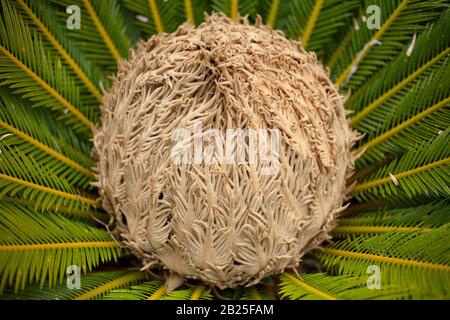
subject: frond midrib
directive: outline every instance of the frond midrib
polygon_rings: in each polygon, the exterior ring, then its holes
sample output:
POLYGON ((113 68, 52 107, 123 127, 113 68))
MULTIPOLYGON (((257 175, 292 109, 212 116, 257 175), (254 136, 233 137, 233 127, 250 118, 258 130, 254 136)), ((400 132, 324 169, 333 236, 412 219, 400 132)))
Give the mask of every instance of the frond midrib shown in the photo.
MULTIPOLYGON (((372 43, 376 41, 379 41, 384 34, 394 22, 396 19, 406 7, 410 0, 403 0, 392 13, 377 32, 375 33, 367 43, 372 43)), ((350 74, 352 67, 358 59, 361 60, 367 55, 370 49, 361 51, 361 54, 354 57, 350 63, 341 73, 336 79, 336 83, 339 85, 343 84, 349 74, 350 74)))
POLYGON ((399 132, 428 116, 434 112, 445 106, 450 103, 450 97, 447 97, 432 106, 410 118, 409 118, 393 128, 367 142, 363 145, 358 148, 356 152, 362 152, 363 150, 367 150, 377 145, 390 138, 399 132))
POLYGON ((72 242, 50 243, 25 244, 13 245, 6 245, 0 244, 0 251, 21 251, 40 250, 63 249, 68 249, 91 248, 113 248, 119 245, 114 241, 110 241, 104 240, 106 241, 88 241, 72 242))
POLYGON ((347 250, 328 248, 324 247, 323 250, 325 253, 339 257, 350 258, 354 258, 362 260, 374 261, 384 263, 394 264, 412 267, 423 268, 442 271, 450 272, 450 266, 431 262, 425 262, 405 259, 389 257, 378 255, 366 253, 356 252, 347 250))
POLYGON ((145 274, 142 272, 134 272, 134 273, 123 276, 99 286, 84 293, 72 299, 75 300, 88 300, 94 298, 103 294, 111 290, 125 285, 145 278, 145 274))
MULTIPOLYGON (((393 177, 399 180, 403 178, 409 177, 440 166, 446 164, 450 162, 450 157, 445 158, 422 166, 409 170, 398 173, 392 173, 393 177)), ((391 176, 381 178, 377 179, 358 184, 353 188, 352 193, 354 194, 361 191, 391 182, 393 182, 391 176)))
POLYGON ((96 13, 92 5, 89 0, 83 0, 84 2, 85 7, 91 19, 94 23, 104 42, 112 55, 116 61, 120 60, 122 57, 118 50, 111 39, 99 18, 96 13))
POLYGON ((24 64, 10 52, 4 47, 0 44, 0 51, 16 65, 21 69, 41 87, 46 91, 70 112, 79 120, 85 125, 90 128, 94 128, 94 124, 73 105, 68 101, 59 93, 27 66, 24 64))
POLYGON ((190 0, 184 0, 185 10, 185 14, 188 21, 193 25, 195 25, 195 21, 193 11, 192 5, 192 1, 190 0))
POLYGON ((296 277, 286 272, 282 274, 282 277, 284 277, 293 282, 297 285, 301 287, 305 290, 317 296, 327 300, 338 300, 338 298, 328 293, 323 292, 307 284, 296 277))
POLYGON ((41 191, 65 198, 70 200, 74 200, 83 203, 96 207, 98 206, 95 200, 90 198, 65 192, 60 190, 54 189, 44 186, 27 181, 1 173, 0 174, 0 179, 2 179, 28 187, 41 191))
POLYGON ((277 15, 280 2, 280 0, 272 0, 268 15, 267 16, 267 24, 272 27, 275 25, 276 17, 277 15))
POLYGON ((315 4, 312 11, 310 15, 304 31, 301 37, 302 44, 305 49, 307 49, 309 41, 321 10, 324 2, 324 0, 316 0, 315 4))
POLYGON ((204 285, 201 283, 200 283, 196 285, 190 298, 190 300, 199 300, 202 295, 202 294, 204 290, 204 285))
POLYGON ((36 147, 42 151, 46 153, 64 163, 70 167, 76 170, 89 177, 93 177, 95 175, 90 170, 84 167, 80 164, 69 158, 57 151, 51 148, 37 140, 32 137, 26 133, 0 120, 0 127, 2 127, 36 147))
MULTIPOLYGON (((107 221, 109 217, 106 213, 98 211, 94 211, 87 209, 81 209, 69 207, 64 205, 60 205, 57 209, 55 205, 45 208, 47 212, 62 213, 76 217, 87 219, 88 218, 92 219, 92 217, 99 220, 103 222, 107 221)), ((5 196, 1 198, 2 201, 20 205, 23 206, 35 208, 35 204, 27 199, 8 197, 5 196)))
POLYGON ((386 92, 368 105, 362 108, 363 109, 350 119, 350 125, 353 127, 359 123, 370 113, 380 106, 384 102, 386 101, 397 93, 404 88, 414 80, 421 75, 427 70, 441 59, 450 53, 450 47, 444 50, 423 65, 407 77, 386 92))
POLYGON ((156 4, 155 0, 148 0, 148 6, 150 10, 151 15, 157 32, 160 33, 164 32, 164 28, 162 23, 158 8, 156 4))
POLYGON ((424 232, 429 232, 433 230, 432 228, 414 227, 408 227, 386 226, 366 226, 340 225, 332 230, 332 233, 386 233, 397 232, 401 233, 424 232))
POLYGON ((151 294, 148 296, 147 300, 159 300, 165 293, 166 295, 166 289, 164 284, 163 283, 160 287, 151 294))
POLYGON ((232 20, 236 20, 238 16, 239 6, 238 0, 231 0, 230 17, 232 20))
POLYGON ((34 13, 27 5, 23 0, 18 0, 19 4, 45 36, 46 36, 49 41, 55 48, 57 52, 58 52, 84 84, 89 91, 94 95, 98 102, 102 102, 102 95, 95 85, 92 82, 79 65, 75 61, 70 55, 63 47, 53 35, 44 24, 34 13))

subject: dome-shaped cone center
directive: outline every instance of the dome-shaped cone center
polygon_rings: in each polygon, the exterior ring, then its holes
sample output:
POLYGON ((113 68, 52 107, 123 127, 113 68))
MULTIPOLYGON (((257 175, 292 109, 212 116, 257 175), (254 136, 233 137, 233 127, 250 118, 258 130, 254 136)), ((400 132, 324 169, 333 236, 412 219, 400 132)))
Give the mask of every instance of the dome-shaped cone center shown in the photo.
POLYGON ((101 125, 94 131, 94 153, 97 159, 96 185, 100 190, 103 207, 113 218, 113 225, 145 267, 156 270, 163 268, 184 278, 198 279, 221 288, 255 284, 264 277, 297 267, 303 255, 326 239, 345 201, 346 180, 353 171, 355 157, 351 149, 358 135, 351 130, 345 117, 344 99, 330 80, 328 73, 313 53, 306 52, 299 42, 286 39, 283 34, 262 24, 258 18, 254 26, 243 18, 235 22, 219 14, 212 14, 197 28, 185 23, 173 33, 155 35, 130 52, 128 59, 121 61, 111 87, 103 101, 101 125))

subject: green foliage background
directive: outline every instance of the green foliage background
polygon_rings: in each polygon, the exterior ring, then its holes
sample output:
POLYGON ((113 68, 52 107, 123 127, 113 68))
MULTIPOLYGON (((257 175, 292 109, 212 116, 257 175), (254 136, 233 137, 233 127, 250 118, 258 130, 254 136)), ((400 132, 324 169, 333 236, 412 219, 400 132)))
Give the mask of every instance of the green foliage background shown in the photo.
POLYGON ((450 63, 450 1, 384 0, 212 0, 81 0, 0 0, 0 299, 208 299, 225 297, 236 299, 450 299, 450 164, 450 63), (333 233, 333 240, 305 257, 306 265, 299 274, 289 272, 266 279, 257 286, 224 291, 212 290, 193 280, 168 294, 162 281, 142 273, 128 251, 111 238, 103 224, 109 219, 95 201, 96 191, 92 186, 91 129, 98 122, 102 93, 109 85, 108 76, 115 72, 118 59, 125 58, 140 37, 146 39, 156 32, 171 32, 186 20, 198 25, 203 20, 203 12, 222 11, 228 16, 249 15, 253 21, 258 13, 265 23, 284 31, 288 37, 302 41, 305 48, 315 53, 330 70, 332 78, 349 97, 346 106, 352 127, 365 134, 357 148, 365 153, 357 162, 357 172, 350 182, 355 184, 352 201, 333 233), (82 272, 82 287, 76 291, 66 287, 66 269, 68 265, 80 265, 82 272), (66 7, 75 4, 81 8, 81 30, 68 30, 66 7), (381 8, 381 29, 366 28, 367 7, 376 4, 381 8), (381 289, 367 289, 367 268, 375 264, 381 269, 381 289))

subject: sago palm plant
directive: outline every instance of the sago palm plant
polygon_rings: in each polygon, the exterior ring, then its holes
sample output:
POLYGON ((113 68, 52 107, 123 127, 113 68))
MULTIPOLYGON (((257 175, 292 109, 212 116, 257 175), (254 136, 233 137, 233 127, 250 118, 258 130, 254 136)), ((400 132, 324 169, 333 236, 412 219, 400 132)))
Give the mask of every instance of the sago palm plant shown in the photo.
POLYGON ((450 128, 450 12, 448 0, 386 0, 211 0, 1 0, 0 31, 0 299, 202 299, 224 298, 239 299, 450 299, 450 128), (299 269, 266 278, 255 286, 220 290, 191 279, 170 293, 159 276, 139 271, 141 266, 120 240, 108 231, 108 217, 96 200, 98 191, 93 186, 92 129, 99 121, 103 93, 108 89, 119 60, 126 57, 140 39, 147 39, 155 33, 172 32, 186 20, 198 26, 211 11, 221 12, 233 19, 247 15, 252 22, 259 14, 265 24, 283 31, 287 37, 300 41, 305 49, 313 51, 329 70, 331 78, 348 97, 345 104, 351 127, 364 134, 356 148, 363 154, 356 162, 356 172, 349 182, 354 185, 349 206, 341 215, 329 241, 305 256, 299 269), (81 271, 81 286, 67 284, 77 268, 81 271), (79 12, 79 30, 75 24, 79 12))

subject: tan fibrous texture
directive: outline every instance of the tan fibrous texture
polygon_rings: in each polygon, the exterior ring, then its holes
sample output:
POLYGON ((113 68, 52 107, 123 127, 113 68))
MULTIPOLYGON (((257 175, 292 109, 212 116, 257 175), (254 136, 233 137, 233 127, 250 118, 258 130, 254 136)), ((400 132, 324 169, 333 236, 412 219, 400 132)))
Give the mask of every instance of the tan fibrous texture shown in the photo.
MULTIPOLYGON (((252 25, 243 17, 237 23, 219 14, 212 14, 197 28, 185 23, 173 33, 155 35, 130 52, 129 58, 120 62, 110 90, 104 95, 101 124, 94 132, 94 154, 97 159, 96 176, 103 207, 112 217, 112 224, 146 268, 161 267, 184 278, 198 279, 221 288, 255 284, 264 277, 297 267, 303 255, 326 239, 346 198, 346 180, 353 171, 354 156, 351 149, 358 135, 348 127, 343 106, 344 100, 328 77, 328 73, 313 53, 306 52, 297 41, 287 40, 281 32, 273 31, 258 20, 252 25), (224 133, 228 129, 278 129, 279 137, 277 171, 272 174, 262 174, 263 164, 245 162, 230 164, 219 162, 176 163, 172 156, 174 132, 181 127, 192 134, 186 145, 194 139, 194 122, 200 122, 202 130, 216 129, 224 133)), ((213 140, 217 148, 213 153, 216 157, 220 143, 225 146, 224 135, 213 140)), ((249 139, 241 139, 248 149, 249 139)))

